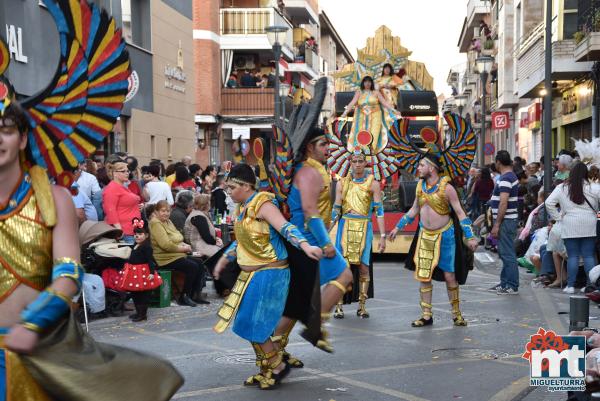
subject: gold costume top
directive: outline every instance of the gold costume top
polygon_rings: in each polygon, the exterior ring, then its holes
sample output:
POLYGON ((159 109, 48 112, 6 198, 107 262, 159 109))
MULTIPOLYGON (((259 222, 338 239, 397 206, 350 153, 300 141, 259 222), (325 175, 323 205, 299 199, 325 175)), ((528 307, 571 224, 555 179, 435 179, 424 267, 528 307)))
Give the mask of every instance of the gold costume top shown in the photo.
MULTIPOLYGON (((323 181, 323 188, 319 195, 317 206, 320 215, 327 229, 329 229, 331 224, 331 220, 332 204, 330 191, 331 183, 331 178, 324 166, 320 163, 312 158, 308 158, 304 163, 306 165, 316 169, 322 177, 323 181)), ((311 216, 305 216, 308 220, 311 216)))
MULTIPOLYGON (((52 260, 52 229, 44 223, 38 202, 38 197, 49 195, 34 192, 31 176, 26 172, 19 185, 11 195, 8 202, 0 207, 0 302, 9 296, 21 283, 40 291, 51 284, 52 260)), ((50 191, 50 186, 46 185, 47 190, 50 191)))
POLYGON ((258 192, 249 199, 246 204, 238 206, 238 218, 234 225, 234 230, 237 242, 237 261, 240 266, 263 266, 280 260, 274 242, 279 238, 271 238, 271 227, 265 220, 257 218, 258 212, 263 205, 268 202, 272 202, 275 198, 275 194, 264 192, 258 192))
POLYGON ((402 85, 402 79, 394 75, 390 76, 382 76, 378 78, 375 82, 379 90, 386 100, 392 105, 396 108, 398 97, 398 85, 402 85), (385 85, 389 86, 391 88, 384 88, 385 85))
POLYGON ((440 215, 449 215, 451 211, 449 202, 445 194, 446 185, 450 182, 450 178, 446 176, 440 178, 437 184, 431 189, 426 192, 423 190, 423 186, 426 186, 426 182, 422 179, 417 183, 416 194, 419 206, 422 207, 426 204, 430 206, 434 211, 440 215))
POLYGON ((342 214, 348 213, 351 211, 361 215, 368 216, 372 208, 373 193, 372 193, 371 188, 374 177, 370 175, 361 182, 357 182, 352 178, 351 173, 341 180, 343 197, 342 208, 342 214))
POLYGON ((357 138, 360 131, 366 131, 370 133, 372 137, 372 141, 370 145, 373 154, 379 153, 387 146, 389 129, 394 124, 395 116, 388 110, 385 111, 379 100, 378 91, 374 90, 361 90, 356 105, 352 127, 348 135, 347 148, 351 153, 359 144, 357 138))

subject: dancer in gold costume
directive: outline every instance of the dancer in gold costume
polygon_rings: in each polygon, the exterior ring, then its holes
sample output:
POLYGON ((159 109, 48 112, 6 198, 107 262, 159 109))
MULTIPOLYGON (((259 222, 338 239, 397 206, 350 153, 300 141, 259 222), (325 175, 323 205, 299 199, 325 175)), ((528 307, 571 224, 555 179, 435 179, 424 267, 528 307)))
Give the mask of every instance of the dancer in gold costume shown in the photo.
MULTIPOLYGON (((382 253, 385 249, 386 241, 383 204, 380 183, 370 174, 366 173, 367 162, 365 150, 356 147, 351 157, 352 172, 339 181, 336 187, 336 197, 332 214, 332 222, 339 220, 336 239, 336 247, 342 254, 351 266, 358 267, 358 273, 355 277, 353 288, 358 295, 359 307, 356 314, 363 319, 370 316, 365 306, 371 284, 372 269, 371 260, 373 233, 371 218, 373 209, 376 213, 378 226, 381 236, 378 249, 382 253)), ((336 318, 343 318, 342 300, 337 304, 334 316, 336 318)), ((357 300, 352 297, 348 302, 357 300)))
POLYGON ((402 85, 403 82, 401 78, 394 74, 393 66, 387 62, 383 67, 381 76, 375 80, 376 89, 378 89, 384 97, 388 103, 396 107, 398 100, 398 92, 399 94, 398 86, 402 85))
POLYGON ((227 185, 234 201, 240 203, 234 228, 236 239, 227 249, 215 267, 213 274, 217 280, 228 262, 237 261, 241 270, 235 285, 218 313, 220 319, 214 330, 221 334, 233 321, 233 331, 241 337, 251 342, 256 354, 256 364, 260 367, 260 372, 248 378, 243 384, 249 386, 257 386, 262 390, 270 390, 277 386, 289 372, 290 366, 284 359, 283 350, 274 345, 272 336, 283 314, 287 299, 290 274, 287 261, 288 253, 284 245, 282 237, 311 258, 317 260, 322 256, 322 250, 315 246, 310 246, 306 239, 295 226, 286 221, 279 209, 273 193, 256 191, 256 178, 252 169, 248 165, 238 164, 228 174, 227 185))
POLYGON ((359 147, 358 134, 362 131, 366 131, 370 133, 372 137, 372 142, 370 146, 372 150, 372 154, 376 154, 380 152, 387 146, 390 127, 393 125, 397 118, 394 108, 375 87, 372 77, 366 76, 361 80, 360 90, 356 91, 355 95, 350 103, 346 106, 346 110, 342 113, 341 118, 346 118, 350 110, 354 109, 354 118, 352 127, 348 139, 347 148, 351 153, 357 145, 359 147))
POLYGON ((34 97, 17 103, 13 87, 4 76, 9 60, 6 43, 0 41, 0 400, 122 401, 169 400, 183 383, 183 379, 169 363, 126 349, 97 343, 83 332, 70 313, 72 300, 81 290, 84 274, 79 258, 78 221, 70 194, 66 189, 50 184, 49 175, 68 188, 73 178, 69 172, 93 152, 114 125, 126 98, 129 59, 119 30, 115 29, 114 20, 94 5, 83 1, 45 0, 45 5, 57 24, 60 41, 60 67, 51 84, 34 97), (81 32, 81 26, 95 29, 81 32))
POLYGON ((461 243, 463 239, 467 242, 469 248, 474 251, 479 244, 473 234, 470 220, 463 210, 456 192, 447 176, 440 177, 443 167, 437 156, 428 153, 420 160, 417 171, 420 178, 417 185, 415 202, 412 207, 400 220, 388 238, 393 241, 400 230, 414 221, 418 214, 420 218, 420 227, 407 258, 406 267, 415 270, 414 278, 420 282, 420 305, 423 313, 420 318, 412 322, 412 327, 421 327, 433 324, 432 305, 432 278, 445 281, 452 310, 454 326, 466 326, 467 322, 462 316, 459 306, 459 283, 456 276, 460 277, 463 282, 466 278, 466 263, 463 259, 461 243), (450 214, 454 211, 460 223, 457 233, 462 230, 463 238, 456 238, 454 220, 450 214))

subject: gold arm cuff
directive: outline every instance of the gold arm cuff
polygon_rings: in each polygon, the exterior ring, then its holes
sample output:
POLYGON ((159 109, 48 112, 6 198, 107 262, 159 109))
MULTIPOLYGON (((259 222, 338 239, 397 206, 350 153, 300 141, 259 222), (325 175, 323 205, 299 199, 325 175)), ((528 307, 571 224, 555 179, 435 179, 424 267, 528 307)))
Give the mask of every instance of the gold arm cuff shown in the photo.
POLYGON ((40 334, 38 333, 42 333, 43 330, 38 326, 34 324, 27 322, 23 322, 20 324, 28 330, 40 334))
POLYGON ((52 288, 48 288, 47 291, 52 294, 56 296, 62 300, 70 306, 72 301, 72 297, 70 297, 67 295, 52 288))
POLYGON ((80 267, 82 267, 81 263, 74 259, 69 257, 62 257, 53 260, 53 265, 56 265, 64 263, 71 263, 76 265, 80 267))

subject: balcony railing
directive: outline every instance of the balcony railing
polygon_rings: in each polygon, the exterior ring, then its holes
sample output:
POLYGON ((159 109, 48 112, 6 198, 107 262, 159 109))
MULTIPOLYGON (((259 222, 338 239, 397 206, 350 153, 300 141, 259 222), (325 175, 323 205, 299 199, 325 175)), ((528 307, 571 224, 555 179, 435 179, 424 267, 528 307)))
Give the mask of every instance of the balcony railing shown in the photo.
POLYGON ((272 116, 274 113, 274 89, 270 88, 223 88, 221 94, 222 110, 221 115, 250 116, 267 115, 272 116))
POLYGON ((284 43, 290 50, 293 46, 293 29, 292 25, 279 11, 274 8, 222 8, 220 11, 220 35, 266 35, 265 28, 274 25, 285 26, 289 28, 284 43))
POLYGON ((542 21, 528 33, 520 38, 515 45, 513 49, 513 55, 517 58, 521 58, 524 53, 542 37, 543 37, 545 28, 545 23, 542 21))

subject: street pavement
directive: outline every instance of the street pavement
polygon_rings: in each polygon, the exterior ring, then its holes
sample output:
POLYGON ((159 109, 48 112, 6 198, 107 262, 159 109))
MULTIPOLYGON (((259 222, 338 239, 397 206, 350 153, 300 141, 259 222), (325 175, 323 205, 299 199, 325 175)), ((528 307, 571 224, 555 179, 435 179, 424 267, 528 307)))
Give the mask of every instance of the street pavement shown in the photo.
MULTIPOLYGON (((375 261, 375 298, 368 301, 367 306, 371 319, 359 319, 356 315, 356 305, 345 306, 346 318, 328 323, 336 353, 331 355, 314 348, 300 337, 298 328, 292 333, 288 350, 305 362, 305 369, 295 369, 278 389, 267 391, 243 387, 240 383, 256 371, 253 352, 249 344, 229 331, 219 336, 212 331, 216 312, 221 302, 213 292, 209 293, 211 305, 194 308, 176 306, 150 310, 148 322, 132 324, 127 317, 101 319, 90 323, 90 333, 99 341, 126 346, 155 354, 171 361, 185 377, 185 384, 172 399, 195 401, 284 400, 288 401, 403 400, 415 401, 434 400, 529 400, 565 400, 567 395, 530 387, 528 362, 520 357, 530 336, 541 327, 565 334, 568 329, 568 315, 559 313, 568 312, 568 296, 560 291, 531 287, 531 274, 522 273, 519 295, 500 296, 485 290, 498 282, 500 265, 495 254, 479 251, 476 255, 476 269, 470 273, 467 284, 461 287, 461 307, 469 327, 453 327, 444 283, 435 283, 433 297, 434 325, 424 328, 410 328, 410 322, 419 317, 418 285, 398 258, 380 257, 375 261)), ((594 320, 600 315, 594 304, 589 311, 594 320)))

